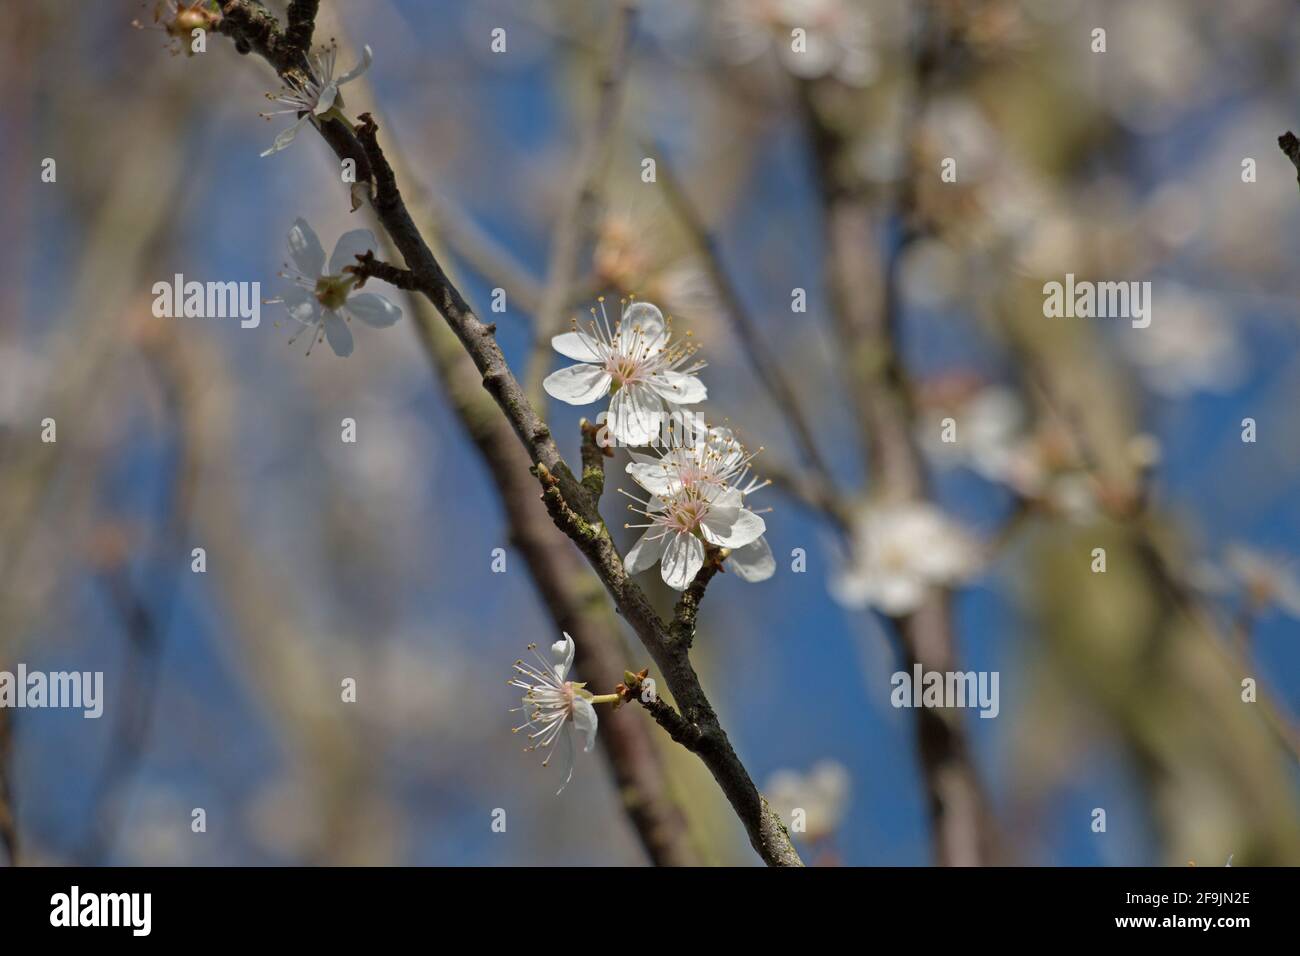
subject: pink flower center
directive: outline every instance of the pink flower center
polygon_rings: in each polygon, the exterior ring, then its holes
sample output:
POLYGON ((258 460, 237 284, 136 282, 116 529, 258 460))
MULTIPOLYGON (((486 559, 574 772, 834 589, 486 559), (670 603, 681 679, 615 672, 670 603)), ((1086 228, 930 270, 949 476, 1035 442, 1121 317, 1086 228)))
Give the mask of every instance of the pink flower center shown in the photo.
POLYGON ((640 382, 644 379, 645 364, 635 357, 623 355, 615 353, 606 360, 606 370, 611 376, 615 385, 619 387, 640 382))
POLYGON ((709 502, 691 496, 670 501, 665 516, 665 525, 677 533, 692 533, 697 529, 709 510, 709 502))

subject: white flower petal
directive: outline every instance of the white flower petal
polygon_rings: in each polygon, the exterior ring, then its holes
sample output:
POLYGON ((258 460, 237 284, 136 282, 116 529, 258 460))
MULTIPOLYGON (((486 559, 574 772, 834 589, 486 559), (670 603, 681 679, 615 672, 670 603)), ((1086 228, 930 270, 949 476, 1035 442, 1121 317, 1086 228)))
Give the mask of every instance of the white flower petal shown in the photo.
POLYGON ((750 583, 758 582, 771 577, 775 573, 776 563, 770 547, 763 536, 749 544, 732 551, 726 562, 728 568, 736 574, 740 579, 750 583))
POLYGON ((652 464, 631 462, 626 466, 626 470, 640 486, 657 496, 668 496, 681 489, 682 484, 672 469, 667 468, 663 462, 656 461, 652 464))
POLYGON ((368 251, 377 252, 380 247, 370 229, 356 229, 344 233, 338 240, 329 261, 329 274, 342 276, 344 267, 357 264, 356 256, 368 251))
POLYGON ((576 731, 584 735, 584 752, 590 752, 594 746, 595 736, 597 731, 598 719, 595 708, 589 701, 575 694, 573 705, 573 722, 576 731))
POLYGON ((651 378, 651 386, 665 399, 676 404, 692 404, 704 401, 707 397, 707 388, 698 377, 680 372, 668 370, 659 373, 651 378))
POLYGON ((552 337, 552 345, 556 351, 568 358, 581 362, 592 363, 602 363, 604 358, 595 339, 585 333, 574 331, 552 337))
POLYGON ((738 489, 729 487, 723 488, 715 486, 710 486, 702 489, 704 497, 710 501, 710 511, 723 510, 735 511, 742 508, 744 503, 743 495, 738 489))
POLYGON ((686 533, 671 535, 661 562, 661 574, 665 583, 676 590, 685 590, 703 565, 705 552, 703 543, 693 535, 686 533))
POLYGON ((663 415, 663 402, 653 390, 644 385, 627 385, 615 393, 611 401, 607 421, 609 432, 622 444, 634 446, 653 444, 658 438, 663 415))
POLYGON ((277 134, 271 147, 260 153, 261 158, 278 152, 290 145, 302 127, 310 118, 311 114, 308 113, 301 117, 291 126, 277 134))
POLYGON ((611 379, 610 375, 601 367, 588 364, 580 364, 556 371, 546 378, 543 384, 545 391, 553 397, 568 404, 579 405, 591 403, 601 398, 608 392, 611 379))
POLYGON ((316 104, 313 108, 312 113, 317 116, 322 116, 328 112, 334 105, 338 95, 338 83, 332 80, 323 87, 319 96, 316 104))
POLYGON ((667 344, 669 336, 662 312, 653 304, 646 302, 634 302, 622 315, 617 343, 620 352, 628 356, 638 351, 643 353, 655 351, 662 348, 667 344))
POLYGON ((917 610, 925 600, 927 589, 926 581, 918 575, 905 573, 879 573, 869 584, 868 603, 888 615, 896 617, 910 614, 917 610))
POLYGON ((575 751, 572 728, 571 726, 565 726, 559 735, 566 753, 563 759, 564 779, 556 792, 557 796, 561 794, 565 788, 572 780, 575 762, 575 751))
POLYGON ((353 294, 347 298, 345 308, 353 317, 370 326, 380 328, 391 326, 402 317, 401 309, 379 294, 362 292, 353 294))
POLYGON ((363 46, 363 54, 361 62, 351 70, 344 74, 337 80, 336 85, 341 86, 355 79, 367 71, 373 62, 373 52, 369 45, 363 46))
POLYGON ((323 323, 327 340, 335 354, 341 357, 348 357, 353 352, 353 339, 352 334, 346 322, 339 313, 331 310, 325 310, 323 316, 323 323))
POLYGON ((747 509, 722 509, 711 507, 700 523, 700 529, 706 540, 715 545, 730 548, 740 548, 757 540, 765 531, 765 523, 761 517, 747 509))
POLYGON ((288 235, 288 244, 290 255, 298 271, 310 279, 315 279, 323 273, 325 261, 325 253, 315 232, 302 217, 296 219, 288 235))
POLYGON ((303 324, 315 324, 320 321, 321 307, 319 301, 313 294, 299 286, 293 286, 280 296, 280 300, 286 307, 292 319, 303 324))
POLYGON ((637 574, 651 567, 660 560, 667 543, 667 537, 655 529, 650 529, 638 540, 628 552, 624 559, 625 569, 629 575, 637 574))
POLYGON ((555 670, 559 680, 564 681, 572 665, 576 650, 576 646, 572 638, 567 632, 563 632, 563 640, 555 642, 551 648, 552 653, 556 660, 555 670))

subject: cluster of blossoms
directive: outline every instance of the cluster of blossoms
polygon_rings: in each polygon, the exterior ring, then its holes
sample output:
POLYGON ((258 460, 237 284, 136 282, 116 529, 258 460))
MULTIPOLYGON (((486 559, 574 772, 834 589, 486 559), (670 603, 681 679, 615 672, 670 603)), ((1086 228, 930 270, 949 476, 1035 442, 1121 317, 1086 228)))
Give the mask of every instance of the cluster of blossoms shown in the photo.
MULTIPOLYGON (((765 522, 747 506, 747 498, 769 484, 751 474, 752 456, 727 428, 689 425, 680 408, 703 401, 708 393, 695 373, 706 366, 695 357, 696 347, 673 339, 669 322, 654 304, 623 301, 618 319, 611 323, 603 298, 588 323, 551 340, 557 352, 580 363, 550 374, 543 386, 551 396, 574 405, 588 404, 612 396, 604 427, 614 442, 634 447, 626 470, 645 492, 644 498, 624 492, 634 503, 629 507, 646 519, 635 527, 646 529, 624 559, 627 572, 634 574, 659 564, 664 582, 683 591, 705 564, 708 548, 744 581, 760 581, 775 573, 775 559, 764 538, 765 522)), ((516 662, 511 686, 524 691, 521 708, 527 719, 515 732, 529 730, 530 748, 546 750, 548 765, 557 741, 562 741, 566 766, 562 791, 573 775, 574 731, 584 735, 584 750, 591 750, 597 726, 596 704, 619 702, 622 693, 594 696, 583 685, 566 679, 574 658, 575 644, 567 633, 551 649, 553 662, 548 662, 532 647, 539 663, 516 662)))
POLYGON ((680 407, 704 401, 708 391, 695 373, 706 366, 695 359, 696 347, 673 338, 670 324, 656 306, 646 302, 623 302, 619 318, 611 324, 603 299, 587 324, 552 339, 555 350, 582 363, 554 372, 543 384, 550 396, 575 405, 591 403, 612 395, 604 426, 615 442, 634 447, 649 446, 650 453, 632 451, 627 471, 646 494, 643 498, 624 492, 634 501, 630 508, 646 520, 633 526, 646 530, 624 559, 628 572, 634 574, 660 563, 662 579, 673 589, 684 590, 706 562, 706 544, 727 551, 719 553, 742 580, 760 581, 774 574, 775 560, 764 538, 764 519, 745 505, 749 496, 769 484, 751 475, 752 456, 726 427, 674 427, 682 420, 680 407))
POLYGON ((961 465, 988 481, 1005 487, 1020 498, 1034 502, 1075 523, 1088 523, 1096 518, 1098 511, 1096 483, 1082 470, 1070 437, 1047 422, 1032 425, 1029 413, 1014 390, 1001 384, 984 385, 960 379, 953 381, 937 381, 922 390, 921 402, 927 408, 918 427, 917 439, 923 450, 941 466, 961 465))
MULTIPOLYGON (((1087 470, 1077 440, 1057 421, 1043 415, 1036 423, 1013 388, 998 384, 982 384, 966 375, 935 378, 920 390, 920 401, 925 413, 918 425, 917 441, 939 466, 960 465, 992 483, 1000 484, 1022 500, 1079 525, 1095 522, 1104 510, 1124 503, 1123 490, 1100 481, 1087 470)), ((1132 434, 1123 445, 1124 455, 1136 471, 1144 473, 1158 465, 1162 452, 1159 440, 1146 432, 1132 434)))
POLYGON ((646 529, 625 557, 626 570, 633 575, 660 563, 662 580, 676 590, 686 589, 705 562, 705 543, 728 550, 726 566, 744 581, 755 582, 769 578, 775 571, 775 559, 764 537, 765 524, 761 516, 745 506, 749 495, 769 485, 751 474, 752 456, 727 428, 710 427, 694 440, 681 442, 651 454, 633 452, 627 471, 648 496, 644 499, 624 492, 634 503, 629 508, 647 520, 628 526, 646 529))

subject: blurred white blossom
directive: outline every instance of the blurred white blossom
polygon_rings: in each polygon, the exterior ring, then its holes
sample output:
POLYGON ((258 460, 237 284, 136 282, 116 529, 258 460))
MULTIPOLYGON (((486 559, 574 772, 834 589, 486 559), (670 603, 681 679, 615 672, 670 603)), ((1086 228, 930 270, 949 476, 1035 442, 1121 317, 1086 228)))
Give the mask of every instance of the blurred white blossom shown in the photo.
POLYGON ((1223 393, 1230 390, 1240 382, 1247 368, 1247 358, 1229 314, 1206 296, 1197 294, 1181 286, 1166 283, 1157 286, 1154 297, 1152 322, 1147 328, 1127 330, 1123 337, 1127 356, 1134 363, 1147 386, 1158 394, 1171 398, 1179 398, 1202 391, 1223 393))
POLYGON ((806 775, 791 769, 779 769, 768 780, 765 795, 773 809, 787 825, 791 825, 797 810, 802 810, 806 829, 801 834, 810 842, 826 838, 838 829, 846 811, 850 789, 850 774, 841 763, 831 760, 823 760, 816 763, 806 775))
POLYGON ((852 608, 873 607, 890 616, 908 615, 921 607, 931 587, 957 584, 975 572, 979 564, 979 549, 971 536, 935 506, 920 502, 870 505, 859 512, 853 528, 851 554, 830 581, 831 594, 839 603, 852 608))
POLYGON ((877 56, 872 46, 871 25, 864 6, 851 0, 723 0, 719 13, 719 40, 725 54, 736 62, 751 62, 773 49, 789 73, 801 78, 813 79, 830 75, 849 85, 865 86, 873 80, 878 70, 877 56), (803 30, 801 47, 796 47, 794 30, 803 30))
POLYGON ((1260 608, 1274 608, 1295 619, 1300 620, 1300 570, 1295 560, 1284 555, 1262 551, 1240 544, 1233 544, 1226 549, 1224 559, 1226 570, 1245 591, 1249 599, 1260 608))

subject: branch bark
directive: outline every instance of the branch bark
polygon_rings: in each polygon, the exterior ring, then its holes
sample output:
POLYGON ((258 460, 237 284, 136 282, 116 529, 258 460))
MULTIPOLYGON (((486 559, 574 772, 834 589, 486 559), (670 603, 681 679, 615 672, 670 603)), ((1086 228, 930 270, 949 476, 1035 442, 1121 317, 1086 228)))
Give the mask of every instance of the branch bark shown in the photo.
POLYGON ((17 866, 19 862, 19 842, 10 775, 10 769, 12 758, 12 737, 13 733, 12 720, 8 709, 0 708, 0 846, 3 846, 8 865, 17 866))

